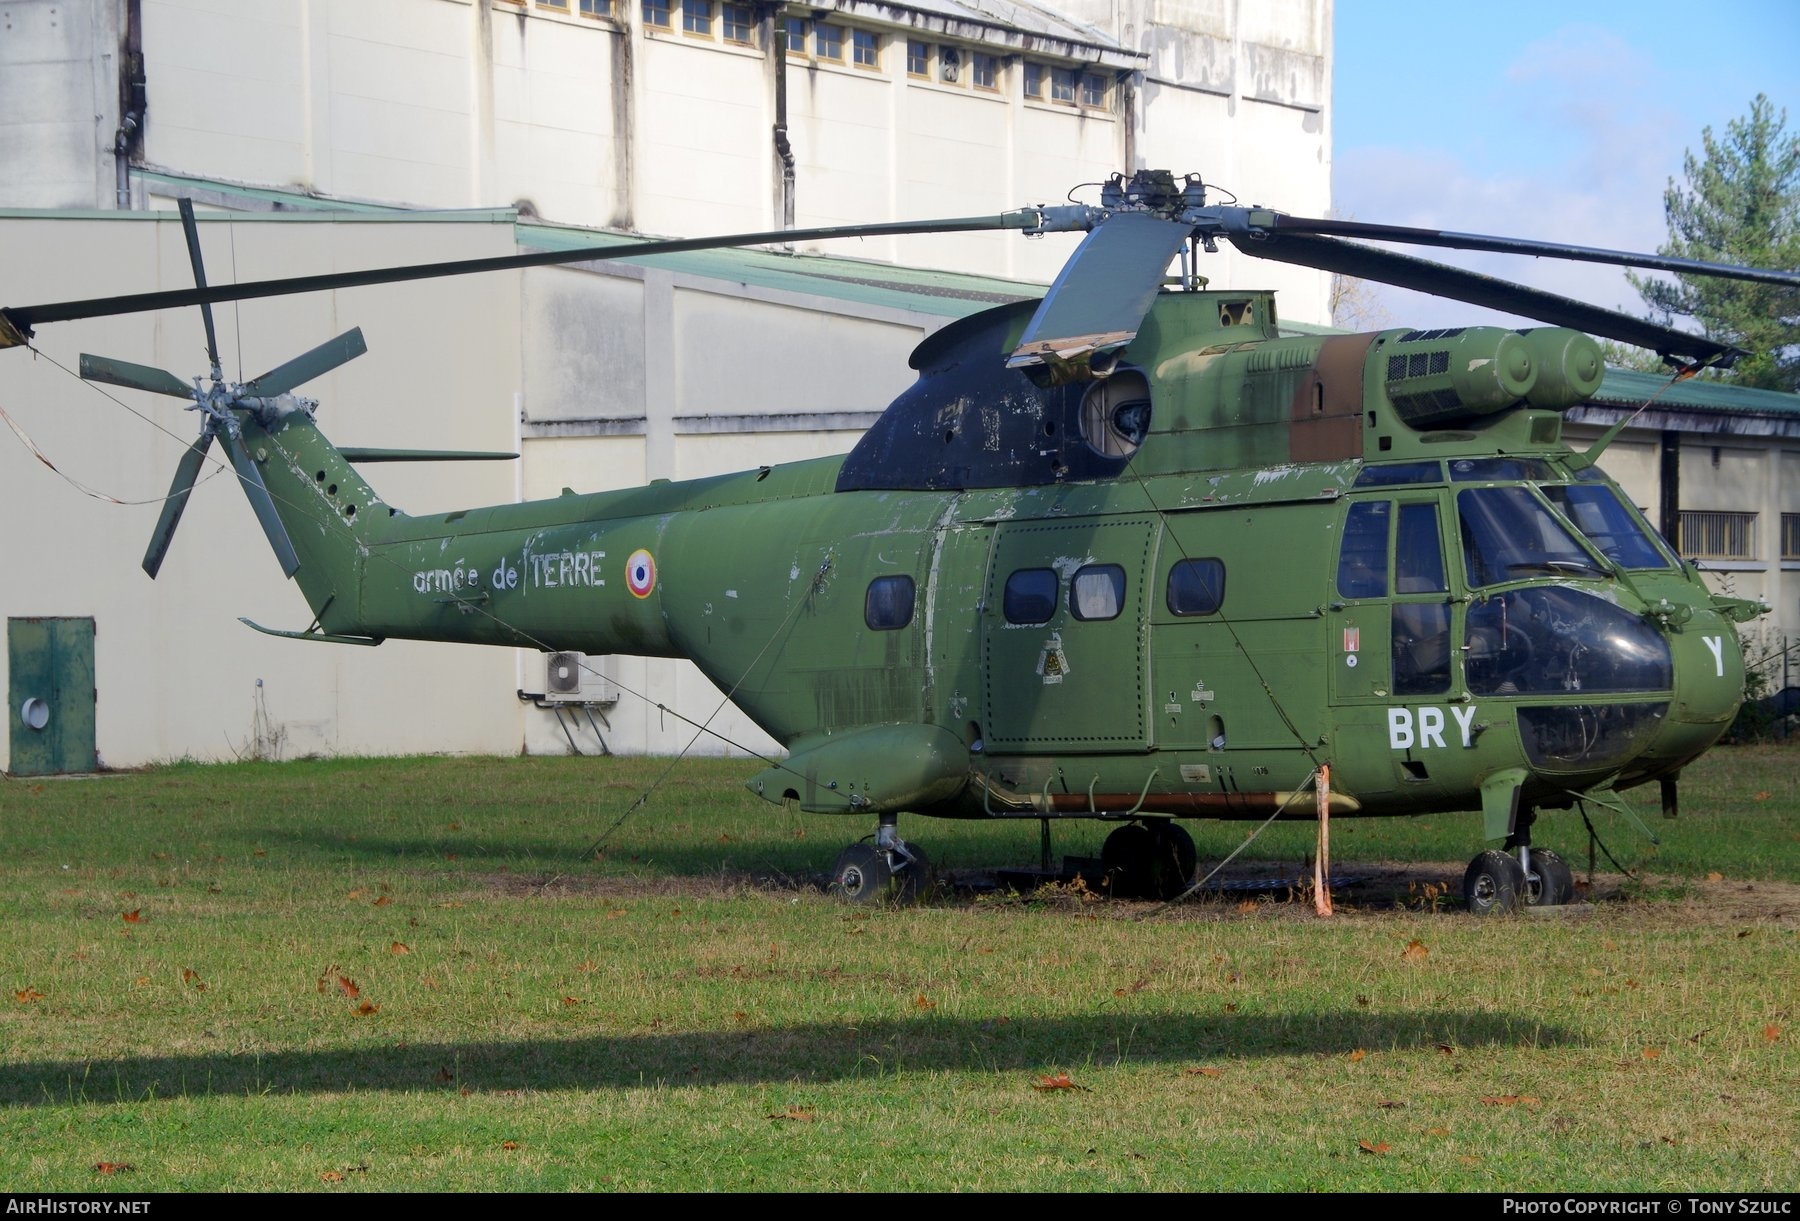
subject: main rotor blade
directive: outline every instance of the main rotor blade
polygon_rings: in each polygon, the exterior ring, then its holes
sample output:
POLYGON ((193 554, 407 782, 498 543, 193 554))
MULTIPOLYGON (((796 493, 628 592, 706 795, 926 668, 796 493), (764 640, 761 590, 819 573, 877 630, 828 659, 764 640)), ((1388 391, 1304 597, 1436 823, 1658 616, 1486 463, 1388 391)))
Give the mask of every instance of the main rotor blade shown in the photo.
POLYGON ((309 381, 365 353, 367 348, 360 328, 354 328, 275 368, 246 384, 246 393, 262 396, 277 396, 309 381))
POLYGON ((286 576, 291 578, 300 566, 300 560, 280 518, 255 460, 242 436, 232 432, 225 438, 225 446, 241 485, 286 576))
MULTIPOLYGON (((184 197, 178 201, 178 208, 181 218, 196 286, 203 292, 207 286, 200 248, 194 207, 191 199, 184 197)), ((211 373, 216 380, 221 374, 213 316, 210 303, 202 300, 201 307, 207 341, 207 352, 211 373)))
POLYGON ((210 428, 191 444, 180 461, 142 563, 143 570, 153 579, 157 576, 211 443, 213 435, 210 428))
POLYGON ((1054 359, 1077 360, 1092 352, 1122 346, 1135 336, 1161 285, 1163 274, 1175 253, 1188 238, 1193 227, 1142 213, 1119 213, 1089 232, 1060 272, 1027 325, 1006 365, 1013 368, 1044 363, 1054 359))
POLYGON ((1285 234, 1258 240, 1232 235, 1232 243, 1247 255, 1306 266, 1402 287, 1530 318, 1695 361, 1729 366, 1742 353, 1740 349, 1696 335, 1657 325, 1635 317, 1477 273, 1413 257, 1325 237, 1285 234))
POLYGON ((193 400, 196 392, 194 387, 166 371, 129 362, 82 353, 79 362, 80 376, 85 379, 193 400))
POLYGON ((169 290, 1 309, 0 319, 20 334, 28 337, 36 326, 47 323, 231 301, 578 262, 620 260, 691 251, 856 237, 1038 228, 1043 222, 1043 213, 1033 208, 990 216, 762 232, 662 241, 635 242, 625 239, 617 243, 562 250, 277 279, 191 289, 169 290))
POLYGON ((1690 274, 1800 287, 1800 271, 1763 269, 1689 259, 1521 239, 1333 219, 1297 217, 1277 214, 1272 227, 1274 233, 1350 237, 1365 240, 1497 252, 1642 268, 1680 274, 1690 274))

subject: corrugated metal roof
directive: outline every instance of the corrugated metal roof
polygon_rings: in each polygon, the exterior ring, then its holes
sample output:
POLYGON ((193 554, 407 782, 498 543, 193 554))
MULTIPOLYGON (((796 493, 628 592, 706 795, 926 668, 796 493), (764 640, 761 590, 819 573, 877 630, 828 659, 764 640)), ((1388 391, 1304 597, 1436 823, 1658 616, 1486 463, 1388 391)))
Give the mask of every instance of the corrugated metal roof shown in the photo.
POLYGON ((1800 395, 1738 386, 1725 381, 1695 377, 1671 385, 1668 376, 1607 367, 1601 389, 1588 401, 1597 406, 1636 408, 1654 398, 1656 408, 1706 413, 1762 415, 1800 419, 1800 395))

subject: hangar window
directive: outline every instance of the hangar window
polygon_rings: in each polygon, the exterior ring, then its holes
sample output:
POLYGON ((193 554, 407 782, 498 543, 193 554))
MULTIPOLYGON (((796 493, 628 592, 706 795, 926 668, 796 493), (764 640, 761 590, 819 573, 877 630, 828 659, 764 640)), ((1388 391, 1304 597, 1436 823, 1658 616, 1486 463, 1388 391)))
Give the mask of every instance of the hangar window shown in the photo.
POLYGON ((852 39, 853 61, 857 66, 874 69, 879 69, 880 36, 869 30, 853 29, 851 33, 852 39))
POLYGON ((976 89, 997 91, 999 87, 999 61, 997 56, 980 52, 972 54, 971 73, 971 82, 976 89))
POLYGON ((929 77, 930 45, 920 40, 908 40, 906 66, 908 75, 915 77, 929 77))
POLYGON ((1009 576, 1004 589, 1003 610, 1006 622, 1018 624, 1039 624, 1048 622, 1055 613, 1059 580, 1055 571, 1047 568, 1017 570, 1009 576))
POLYGON ((727 3, 722 8, 722 22, 724 38, 728 43, 747 46, 755 44, 755 12, 749 4, 727 3))
POLYGON ((1222 604, 1225 579, 1225 567, 1222 560, 1215 558, 1200 558, 1179 560, 1171 569, 1166 590, 1166 604, 1171 612, 1180 616, 1196 616, 1216 613, 1222 604))
POLYGON ((844 58, 843 43, 845 30, 841 27, 821 22, 815 26, 815 54, 818 59, 838 62, 842 62, 844 58))
POLYGON ((684 33, 711 38, 714 16, 712 0, 682 0, 683 27, 684 33))
POLYGON ((1089 621, 1114 619, 1120 615, 1124 597, 1126 580, 1123 568, 1116 564, 1089 565, 1077 571, 1071 582, 1069 597, 1071 612, 1077 620, 1089 621))
POLYGON ((643 26, 665 30, 672 28, 671 5, 672 0, 642 0, 641 10, 643 26))
POLYGON ((865 599, 865 625, 872 630, 896 630, 906 627, 912 620, 915 603, 915 583, 911 577, 903 574, 879 577, 873 580, 868 587, 865 599))

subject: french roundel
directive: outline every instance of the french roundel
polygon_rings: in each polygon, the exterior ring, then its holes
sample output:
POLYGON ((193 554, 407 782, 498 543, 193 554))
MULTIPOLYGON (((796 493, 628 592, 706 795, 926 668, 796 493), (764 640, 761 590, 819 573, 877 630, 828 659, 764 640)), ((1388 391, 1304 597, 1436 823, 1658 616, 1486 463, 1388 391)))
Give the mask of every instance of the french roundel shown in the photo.
POLYGON ((656 568, 654 559, 648 550, 639 549, 630 556, 627 562, 626 578, 629 590, 636 597, 645 599, 653 590, 656 583, 656 568))

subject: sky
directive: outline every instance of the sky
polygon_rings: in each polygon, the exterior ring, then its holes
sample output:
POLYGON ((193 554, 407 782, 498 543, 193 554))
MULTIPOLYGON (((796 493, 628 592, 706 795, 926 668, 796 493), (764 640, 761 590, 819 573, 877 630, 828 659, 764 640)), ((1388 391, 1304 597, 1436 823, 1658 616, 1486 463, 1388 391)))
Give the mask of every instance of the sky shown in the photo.
MULTIPOLYGON (((1702 152, 1704 128, 1720 137, 1761 92, 1788 115, 1788 134, 1800 133, 1800 0, 1632 0, 1504 0, 1334 0, 1333 213, 1351 219, 1649 252, 1668 239, 1662 196, 1671 178, 1681 183, 1684 154, 1702 152)), ((1634 314, 1646 312, 1621 269, 1552 260, 1393 247, 1634 314)), ((1436 326, 1501 320, 1496 314, 1398 289, 1371 287, 1376 314, 1361 325, 1436 326)))

